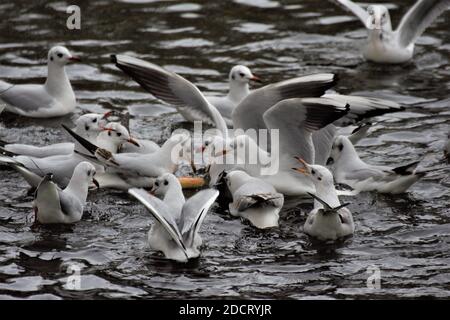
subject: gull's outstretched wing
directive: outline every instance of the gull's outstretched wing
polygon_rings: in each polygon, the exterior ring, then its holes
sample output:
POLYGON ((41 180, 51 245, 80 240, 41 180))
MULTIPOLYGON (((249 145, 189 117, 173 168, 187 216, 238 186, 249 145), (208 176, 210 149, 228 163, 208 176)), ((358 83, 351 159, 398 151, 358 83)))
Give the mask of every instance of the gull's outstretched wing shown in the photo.
POLYGON ((369 15, 366 10, 357 4, 349 0, 333 0, 332 2, 336 3, 344 9, 349 11, 359 18, 366 28, 368 28, 369 22, 369 15))
POLYGON ((340 126, 344 126, 357 123, 359 121, 365 118, 373 117, 389 113, 403 111, 404 107, 395 102, 383 99, 368 97, 354 96, 335 94, 326 94, 321 97, 331 99, 339 102, 348 104, 350 108, 348 114, 334 122, 335 125, 340 126))
POLYGON ((131 77, 146 90, 156 97, 170 104, 185 108, 189 108, 203 119, 208 120, 217 127, 224 136, 227 136, 228 131, 227 126, 223 118, 217 109, 210 104, 198 88, 189 81, 177 74, 166 70, 159 66, 136 58, 123 55, 112 55, 111 58, 118 68, 131 77))
MULTIPOLYGON (((309 163, 314 163, 315 153, 311 134, 315 131, 323 128, 348 113, 349 105, 325 98, 306 98, 304 99, 290 99, 282 101, 271 108, 264 114, 264 119, 268 129, 279 129, 279 143, 280 161, 291 168, 296 165, 294 157, 299 156, 309 163)), ((272 140, 272 144, 277 143, 272 140)))
POLYGON ((134 197, 144 205, 152 215, 165 229, 174 241, 180 248, 185 254, 187 259, 189 259, 186 251, 186 247, 183 242, 183 239, 181 235, 177 225, 174 219, 170 213, 170 209, 165 205, 163 201, 151 195, 143 189, 133 188, 128 190, 128 193, 134 197))
POLYGON ((436 18, 450 6, 450 0, 419 0, 405 15, 402 19, 397 29, 398 39, 399 44, 403 47, 406 47, 414 42, 436 18))
POLYGON ((187 200, 183 207, 181 218, 182 224, 180 227, 181 233, 189 246, 191 246, 194 240, 195 235, 199 230, 211 206, 212 206, 219 194, 219 191, 212 189, 207 189, 199 192, 187 200))
POLYGON ((334 86, 337 80, 336 75, 329 73, 323 74, 316 74, 299 77, 291 79, 268 85, 258 89, 254 90, 233 110, 232 115, 233 122, 235 130, 239 128, 244 130, 253 129, 267 129, 263 117, 264 113, 280 101, 293 98, 319 97, 324 94, 326 90, 334 86))

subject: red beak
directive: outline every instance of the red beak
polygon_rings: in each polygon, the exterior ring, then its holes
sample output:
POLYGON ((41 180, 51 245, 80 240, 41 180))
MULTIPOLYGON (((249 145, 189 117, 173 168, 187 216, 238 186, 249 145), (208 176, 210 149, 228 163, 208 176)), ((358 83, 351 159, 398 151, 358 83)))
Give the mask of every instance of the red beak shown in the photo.
POLYGON ((104 114, 102 118, 103 119, 107 119, 113 112, 114 111, 109 111, 105 113, 104 114))
POLYGON ((81 62, 81 59, 77 56, 72 56, 68 59, 71 61, 77 62, 81 62))
POLYGON ((262 80, 258 77, 254 75, 250 78, 250 80, 255 82, 262 83, 262 80))

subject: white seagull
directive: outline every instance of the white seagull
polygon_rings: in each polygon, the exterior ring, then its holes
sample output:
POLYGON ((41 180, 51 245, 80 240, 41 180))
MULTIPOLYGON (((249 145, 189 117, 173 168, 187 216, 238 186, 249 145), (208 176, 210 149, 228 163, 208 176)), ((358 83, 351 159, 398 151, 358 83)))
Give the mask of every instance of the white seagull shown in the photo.
POLYGON ((333 143, 331 154, 326 165, 332 165, 335 179, 337 183, 346 184, 358 192, 367 191, 376 191, 382 193, 398 194, 406 192, 409 187, 416 182, 426 174, 425 172, 416 172, 416 168, 419 162, 418 161, 410 164, 394 168, 386 166, 380 166, 370 165, 361 160, 354 147, 348 138, 344 136, 338 136, 333 143))
POLYGON ((262 229, 273 227, 278 227, 279 214, 284 202, 284 196, 276 191, 272 185, 260 179, 252 177, 245 172, 240 170, 235 170, 228 173, 224 172, 223 177, 234 200, 229 205, 230 214, 234 216, 238 216, 248 220, 257 228, 262 229))
POLYGON ((388 9, 383 5, 369 5, 366 10, 350 0, 335 0, 333 1, 352 12, 357 16, 368 30, 368 43, 363 51, 364 59, 379 63, 385 63, 396 64, 406 62, 412 58, 416 40, 435 19, 450 6, 450 0, 418 0, 415 4, 403 17, 397 29, 392 30, 391 20, 388 9))
MULTIPOLYGON (((14 161, 20 163, 31 171, 40 176, 44 176, 45 174, 52 173, 54 181, 61 186, 66 186, 69 182, 73 174, 75 167, 81 162, 86 161, 86 159, 83 155, 88 150, 79 151, 79 148, 75 148, 73 152, 69 154, 52 156, 40 158, 10 154, 7 152, 3 154, 11 156, 14 161)), ((103 134, 99 134, 97 138, 97 142, 107 149, 101 149, 107 152, 117 152, 121 144, 128 143, 129 138, 126 134, 117 136, 116 132, 109 129, 103 128, 103 134)), ((99 164, 95 164, 95 167, 98 173, 102 173, 104 171, 103 166, 99 164)), ((63 128, 68 128, 63 124, 63 128)), ((0 146, 0 151, 4 150, 0 146)), ((123 129, 125 127, 119 126, 123 129)))
POLYGON ((61 223, 68 224, 77 222, 81 220, 83 213, 83 209, 87 198, 89 185, 93 183, 99 186, 94 177, 96 173, 94 166, 87 162, 81 162, 76 167, 69 183, 64 190, 60 189, 52 180, 52 173, 46 174, 39 184, 35 193, 34 206, 36 219, 39 223, 46 224, 61 223))
POLYGON ((323 241, 334 241, 353 234, 355 228, 352 215, 350 211, 345 207, 350 203, 341 204, 338 197, 334 184, 333 177, 330 171, 326 168, 320 165, 311 165, 299 158, 297 159, 303 164, 304 168, 295 168, 293 169, 306 175, 311 179, 315 186, 315 193, 310 193, 310 196, 314 198, 314 208, 309 214, 304 226, 304 232, 309 235, 323 241))
POLYGON ((185 134, 173 134, 163 145, 160 149, 150 154, 130 153, 120 153, 114 154, 107 150, 97 146, 84 139, 68 128, 64 127, 72 136, 76 140, 88 150, 92 156, 88 156, 84 154, 79 154, 84 158, 98 163, 106 167, 106 172, 98 176, 98 180, 102 188, 107 188, 128 189, 133 187, 144 188, 148 188, 152 186, 155 179, 160 176, 166 173, 175 173, 181 160, 188 160, 191 164, 191 140, 189 135, 185 134))
POLYGON ((61 46, 57 46, 50 49, 48 55, 48 75, 44 85, 29 84, 19 85, 15 85, 0 81, 0 103, 5 105, 7 111, 23 116, 35 118, 46 118, 62 116, 67 114, 73 112, 76 106, 76 99, 70 82, 65 70, 65 65, 72 61, 81 61, 78 57, 72 55, 67 48, 61 46))
MULTIPOLYGON (((69 142, 53 144, 41 147, 32 145, 10 143, 0 140, 0 146, 6 150, 15 154, 39 158, 41 158, 58 155, 70 155, 75 149, 82 152, 86 150, 77 143, 76 144, 69 142)), ((95 143, 99 134, 107 123, 107 118, 110 112, 108 112, 103 115, 94 113, 85 114, 79 117, 75 122, 75 126, 74 131, 81 136, 91 142, 95 143)))
POLYGON ((186 262, 190 259, 197 258, 200 254, 199 248, 202 244, 202 239, 199 234, 200 228, 210 208, 219 194, 218 190, 209 189, 200 191, 186 201, 184 197, 180 183, 174 175, 170 174, 165 174, 157 178, 151 191, 155 196, 152 195, 143 189, 131 188, 128 192, 143 204, 156 220, 155 224, 151 228, 148 234, 148 243, 151 248, 158 251, 162 251, 167 259, 174 260, 180 262, 186 262))

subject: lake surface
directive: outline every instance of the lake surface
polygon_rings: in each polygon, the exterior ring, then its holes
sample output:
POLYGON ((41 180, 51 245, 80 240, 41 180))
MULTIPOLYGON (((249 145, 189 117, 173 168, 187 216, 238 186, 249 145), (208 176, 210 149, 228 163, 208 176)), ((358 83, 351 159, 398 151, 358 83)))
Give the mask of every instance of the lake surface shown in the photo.
MULTIPOLYGON (((366 32, 353 16, 329 3, 310 0, 158 1, 154 0, 82 1, 82 30, 66 29, 66 7, 70 4, 63 1, 21 1, 0 2, 0 78, 13 83, 41 82, 46 72, 45 60, 48 48, 62 43, 84 60, 67 68, 79 102, 76 113, 63 118, 39 121, 0 115, 0 139, 41 145, 68 140, 61 128, 60 123, 71 125, 81 113, 114 110, 130 115, 129 124, 133 135, 161 143, 177 127, 191 128, 172 107, 154 99, 109 62, 109 54, 127 54, 151 61, 179 73, 210 94, 226 94, 228 70, 235 64, 247 65, 267 83, 316 72, 335 72, 341 78, 335 89, 344 94, 363 94, 391 99, 405 105, 406 111, 375 118, 372 132, 357 148, 362 158, 370 163, 396 166, 419 160, 422 168, 437 168, 404 194, 394 196, 365 193, 350 199, 356 225, 355 237, 334 245, 315 243, 300 231, 311 206, 298 204, 298 200, 290 198, 281 214, 279 230, 258 231, 216 206, 206 220, 201 233, 205 244, 201 258, 187 265, 172 263, 146 246, 147 232, 153 221, 144 208, 123 192, 106 190, 91 192, 83 221, 71 226, 33 226, 31 200, 26 182, 15 172, 5 167, 0 168, 0 298, 90 299, 121 298, 207 298, 332 299, 450 297, 450 181, 448 169, 441 160, 443 144, 450 129, 450 12, 446 12, 419 39, 412 63, 400 66, 378 66, 364 62, 360 54, 366 32), (72 290, 65 284, 74 267, 81 270, 81 290, 72 290), (380 271, 381 288, 367 288, 367 280, 375 269, 380 271)), ((397 6, 389 2, 394 25, 414 1, 408 0, 397 6)))

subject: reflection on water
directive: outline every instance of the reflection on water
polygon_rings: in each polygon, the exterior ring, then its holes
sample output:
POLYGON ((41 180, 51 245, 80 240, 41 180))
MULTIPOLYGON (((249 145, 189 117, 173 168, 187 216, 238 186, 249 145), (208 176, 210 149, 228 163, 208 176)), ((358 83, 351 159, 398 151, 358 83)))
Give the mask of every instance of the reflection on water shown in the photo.
MULTIPOLYGON (((173 109, 148 95, 110 63, 109 54, 116 53, 135 55, 164 66, 183 75, 211 94, 223 94, 227 91, 226 77, 233 64, 246 64, 267 83, 305 74, 324 71, 337 73, 341 78, 335 90, 344 93, 355 93, 392 99, 406 105, 406 112, 376 117, 372 134, 357 147, 363 158, 374 164, 396 164, 421 159, 423 167, 444 168, 441 161, 443 142, 449 129, 450 42, 448 13, 441 16, 419 41, 413 62, 402 66, 378 66, 363 62, 359 52, 366 34, 354 17, 329 4, 317 8, 317 1, 236 0, 232 1, 158 1, 152 0, 82 1, 82 31, 66 30, 66 2, 36 3, 23 0, 0 4, 0 78, 16 83, 40 82, 45 72, 45 59, 48 48, 57 43, 65 44, 84 61, 67 67, 79 101, 77 112, 61 120, 68 125, 81 113, 113 109, 131 113, 130 128, 136 136, 163 141, 173 128, 183 126, 182 119, 173 109)), ((0 298, 103 298, 140 297, 151 298, 216 297, 221 296, 247 298, 335 298, 450 297, 450 223, 448 170, 436 170, 412 187, 408 194, 396 196, 363 194, 351 200, 357 230, 354 237, 331 246, 311 242, 300 230, 310 206, 299 205, 295 199, 288 199, 281 217, 281 229, 260 232, 231 217, 218 206, 207 219, 202 230, 205 246, 202 257, 186 265, 172 264, 146 246, 146 233, 152 221, 145 209, 127 196, 119 192, 102 190, 91 193, 84 220, 73 226, 35 227, 30 224, 31 196, 27 195, 27 184, 14 172, 1 167, 0 210, 0 298), (80 291, 69 290, 66 286, 68 268, 75 264, 81 268, 82 284, 80 291), (367 268, 374 265, 381 269, 381 289, 374 291, 366 287, 367 268)), ((0 137, 7 141, 43 144, 68 139, 60 130, 60 120, 39 121, 1 116, 0 137)), ((391 5, 394 24, 399 20, 408 6, 391 5)))

